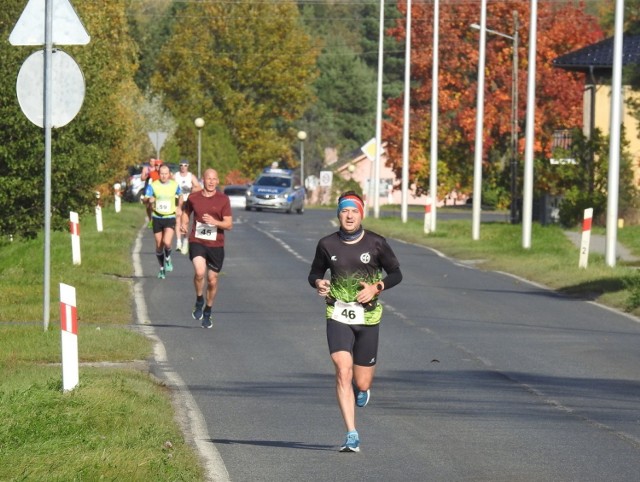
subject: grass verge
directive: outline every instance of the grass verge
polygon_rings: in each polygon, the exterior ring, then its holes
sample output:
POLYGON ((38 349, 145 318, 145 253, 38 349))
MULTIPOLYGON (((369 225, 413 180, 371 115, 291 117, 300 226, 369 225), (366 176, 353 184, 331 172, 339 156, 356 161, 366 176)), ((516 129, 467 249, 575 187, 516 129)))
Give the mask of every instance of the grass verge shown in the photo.
MULTIPOLYGON (((587 269, 578 268, 579 251, 567 237, 560 226, 542 226, 536 223, 532 225, 531 249, 522 249, 522 226, 505 223, 482 223, 479 240, 472 240, 472 220, 438 221, 436 232, 427 235, 423 233, 424 220, 409 219, 405 224, 398 218, 376 218, 365 219, 365 226, 386 236, 434 248, 456 259, 471 261, 479 268, 508 272, 529 280, 537 282, 567 294, 595 301, 640 316, 640 275, 635 265, 620 261, 612 268, 607 266, 602 254, 590 254, 587 269)), ((629 226, 618 231, 618 240, 635 254, 640 256, 640 226, 629 226)))
POLYGON ((150 341, 130 328, 133 320, 131 248, 144 219, 144 211, 140 205, 126 204, 118 215, 111 209, 103 209, 104 232, 98 233, 95 228, 95 218, 88 216, 81 219, 82 264, 76 267, 72 264, 70 235, 66 233, 51 233, 51 290, 50 323, 47 330, 43 330, 43 238, 0 245, 0 409, 0 480, 202 480, 202 472, 195 452, 185 441, 175 420, 168 390, 144 372, 127 368, 88 366, 87 362, 126 362, 148 359, 152 349, 150 341), (62 387, 58 292, 59 281, 76 287, 79 327, 80 384, 76 389, 63 394, 62 387))

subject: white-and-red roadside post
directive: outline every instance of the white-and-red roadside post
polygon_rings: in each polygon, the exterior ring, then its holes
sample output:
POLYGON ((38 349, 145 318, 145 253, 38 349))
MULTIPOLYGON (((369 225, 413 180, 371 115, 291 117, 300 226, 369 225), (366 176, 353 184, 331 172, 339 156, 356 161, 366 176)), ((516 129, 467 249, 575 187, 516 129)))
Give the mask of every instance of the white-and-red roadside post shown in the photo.
POLYGON ((70 211, 70 220, 69 224, 71 237, 72 251, 72 260, 74 265, 81 265, 80 233, 80 229, 79 216, 77 212, 70 211))
POLYGON ((95 214, 97 231, 99 232, 103 232, 103 227, 102 210, 100 202, 100 198, 101 196, 99 191, 95 192, 96 201, 95 214))
POLYGON ((424 233, 428 235, 431 231, 431 225, 432 207, 432 203, 431 196, 427 196, 425 207, 424 224, 424 233))
POLYGON ((78 349, 77 334, 78 330, 76 296, 76 289, 71 286, 60 282, 60 311, 62 358, 63 391, 68 391, 73 389, 79 384, 79 372, 78 349))
POLYGON ((592 221, 593 213, 593 208, 588 208, 584 210, 584 215, 582 229, 582 233, 580 251, 579 264, 579 268, 587 268, 590 242, 592 221))
POLYGON ((114 202, 115 210, 116 214, 121 212, 121 208, 122 198, 121 189, 122 187, 120 183, 115 183, 113 187, 114 187, 114 202))

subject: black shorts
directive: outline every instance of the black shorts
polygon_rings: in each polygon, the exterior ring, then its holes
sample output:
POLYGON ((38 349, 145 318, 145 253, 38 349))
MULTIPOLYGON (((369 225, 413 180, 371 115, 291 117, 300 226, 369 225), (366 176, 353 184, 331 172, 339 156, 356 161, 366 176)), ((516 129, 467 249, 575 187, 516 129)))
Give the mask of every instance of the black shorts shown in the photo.
POLYGON ((189 248, 190 260, 192 260, 196 257, 203 257, 206 261, 207 267, 217 273, 221 271, 224 259, 224 247, 208 247, 196 242, 189 242, 189 248))
POLYGON ((336 321, 331 319, 327 319, 327 338, 330 354, 340 351, 347 351, 353 355, 354 364, 361 366, 376 366, 377 356, 379 332, 379 324, 375 325, 350 325, 336 321))
POLYGON ((158 233, 164 231, 164 229, 171 229, 175 230, 176 221, 175 217, 166 218, 162 218, 152 217, 152 228, 154 233, 158 233))

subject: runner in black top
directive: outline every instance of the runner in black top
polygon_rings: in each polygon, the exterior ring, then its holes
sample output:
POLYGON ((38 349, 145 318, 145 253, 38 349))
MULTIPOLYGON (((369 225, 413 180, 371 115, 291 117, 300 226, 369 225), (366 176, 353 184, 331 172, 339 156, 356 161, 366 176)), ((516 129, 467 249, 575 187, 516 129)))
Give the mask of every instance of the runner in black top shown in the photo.
POLYGON ((361 225, 364 213, 364 202, 355 192, 350 191, 340 196, 338 204, 339 231, 321 239, 318 243, 308 279, 309 283, 317 289, 318 294, 326 299, 327 336, 331 358, 335 366, 337 398, 347 431, 346 440, 339 450, 345 452, 359 452, 359 439, 355 424, 355 404, 363 408, 368 402, 376 364, 379 328, 383 307, 378 302, 378 296, 382 290, 391 288, 401 282, 402 276, 396 256, 384 238, 376 233, 363 229, 361 225), (326 271, 330 270, 330 280, 324 279, 326 271))

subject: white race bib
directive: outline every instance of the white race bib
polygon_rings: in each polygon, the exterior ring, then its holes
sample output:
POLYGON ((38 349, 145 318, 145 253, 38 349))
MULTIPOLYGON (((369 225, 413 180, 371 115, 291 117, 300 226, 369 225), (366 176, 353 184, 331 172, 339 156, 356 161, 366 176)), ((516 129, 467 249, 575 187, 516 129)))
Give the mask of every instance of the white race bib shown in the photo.
POLYGON ((171 201, 167 200, 156 200, 155 205, 155 211, 160 214, 166 215, 167 214, 172 214, 171 207, 172 206, 171 201))
POLYGON ((211 241, 215 241, 217 238, 217 226, 199 222, 196 223, 195 237, 199 239, 211 241))
POLYGON ((352 325, 365 325, 365 313, 364 308, 359 302, 349 302, 349 303, 336 300, 332 316, 332 319, 339 322, 352 325))

